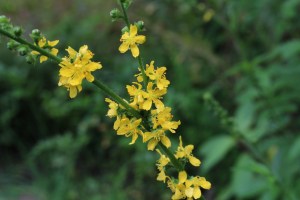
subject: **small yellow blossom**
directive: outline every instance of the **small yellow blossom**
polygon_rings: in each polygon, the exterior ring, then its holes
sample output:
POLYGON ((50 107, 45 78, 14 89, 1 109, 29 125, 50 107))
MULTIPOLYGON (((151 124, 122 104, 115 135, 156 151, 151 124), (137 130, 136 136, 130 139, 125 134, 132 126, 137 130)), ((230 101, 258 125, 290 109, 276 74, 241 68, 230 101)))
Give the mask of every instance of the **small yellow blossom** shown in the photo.
POLYGON ((143 142, 145 142, 149 141, 148 144, 148 150, 149 150, 153 151, 159 142, 161 141, 163 145, 167 147, 168 149, 171 145, 171 142, 169 138, 165 135, 165 132, 161 129, 157 129, 159 130, 154 130, 151 132, 146 132, 144 133, 144 137, 143 142))
POLYGON ((168 186, 172 191, 174 193, 172 197, 172 200, 186 199, 190 200, 194 199, 198 199, 200 198, 202 194, 200 188, 209 189, 211 188, 211 183, 207 181, 204 177, 199 177, 199 176, 189 179, 186 172, 184 171, 180 171, 178 175, 178 180, 176 181, 169 179, 168 182, 168 186))
POLYGON ((138 135, 142 135, 143 134, 141 130, 138 127, 140 124, 142 120, 143 119, 131 119, 131 120, 125 117, 120 120, 120 122, 119 127, 117 131, 117 135, 126 135, 124 136, 128 137, 132 136, 132 141, 128 144, 134 144, 138 137, 138 135))
POLYGON ((142 44, 146 41, 146 37, 142 35, 137 35, 138 29, 136 25, 130 25, 130 31, 123 34, 120 40, 122 43, 119 48, 120 53, 124 53, 130 49, 132 54, 135 58, 139 56, 139 49, 137 45, 138 44, 142 44))
POLYGON ((160 90, 156 88, 153 89, 153 83, 151 82, 149 82, 147 86, 147 92, 144 93, 143 96, 146 99, 143 104, 143 109, 148 110, 150 110, 152 106, 152 102, 154 103, 159 113, 164 107, 164 105, 160 99, 161 99, 163 95, 167 93, 166 89, 160 90))
POLYGON ((59 86, 65 86, 70 92, 70 97, 72 98, 76 97, 77 93, 81 91, 77 88, 81 87, 82 81, 85 77, 89 82, 94 82, 94 76, 90 73, 98 69, 102 69, 102 65, 98 62, 92 62, 91 60, 93 56, 93 53, 89 50, 87 45, 83 45, 85 46, 80 47, 79 52, 75 51, 73 48, 69 47, 66 50, 70 56, 62 58, 62 62, 59 65, 61 68, 59 72, 60 78, 59 82, 59 86))
POLYGON ((177 131, 175 131, 181 123, 180 120, 176 122, 177 121, 171 121, 173 117, 173 116, 171 113, 171 108, 169 107, 164 107, 159 113, 157 109, 151 111, 152 118, 153 128, 158 128, 156 127, 160 126, 164 129, 162 130, 169 130, 170 132, 174 133, 177 131))
POLYGON ((157 177, 158 182, 159 181, 161 181, 165 182, 168 177, 170 180, 170 177, 166 175, 164 168, 170 163, 170 159, 168 157, 161 153, 159 149, 156 149, 156 151, 160 154, 160 158, 158 160, 156 165, 159 171, 159 173, 157 177))
MULTIPOLYGON (((167 88, 170 83, 170 81, 166 79, 165 75, 166 69, 166 67, 160 67, 155 70, 154 67, 154 61, 151 61, 150 64, 146 64, 146 68, 145 73, 147 77, 148 77, 152 82, 153 80, 159 90, 163 90, 163 89, 167 88)), ((141 73, 140 73, 136 75, 138 82, 142 82, 143 81, 143 77, 141 73)))
POLYGON ((194 146, 192 145, 188 145, 184 147, 183 147, 182 143, 182 139, 180 135, 179 140, 180 140, 178 148, 175 155, 176 158, 187 158, 192 165, 195 166, 200 166, 201 162, 201 161, 192 155, 192 151, 194 148, 194 146))
MULTIPOLYGON (((53 54, 55 57, 58 53, 58 49, 54 48, 53 47, 57 45, 59 42, 59 40, 51 41, 47 41, 45 37, 42 37, 38 42, 37 46, 38 45, 41 48, 45 49, 49 49, 51 54, 53 54)), ((47 60, 48 58, 47 56, 41 55, 40 58, 40 63, 41 63, 47 60)), ((37 51, 32 51, 31 54, 35 55, 39 55, 41 54, 37 51)))
POLYGON ((107 115, 108 117, 113 118, 111 117, 116 117, 117 115, 117 110, 119 107, 119 105, 115 102, 108 98, 105 98, 105 101, 109 103, 109 109, 107 115))
POLYGON ((133 102, 131 102, 131 106, 132 105, 138 106, 138 108, 141 108, 142 103, 143 105, 144 100, 143 96, 144 92, 142 89, 142 85, 138 83, 136 83, 134 82, 135 85, 130 85, 132 86, 128 85, 126 86, 128 93, 132 98, 133 102))

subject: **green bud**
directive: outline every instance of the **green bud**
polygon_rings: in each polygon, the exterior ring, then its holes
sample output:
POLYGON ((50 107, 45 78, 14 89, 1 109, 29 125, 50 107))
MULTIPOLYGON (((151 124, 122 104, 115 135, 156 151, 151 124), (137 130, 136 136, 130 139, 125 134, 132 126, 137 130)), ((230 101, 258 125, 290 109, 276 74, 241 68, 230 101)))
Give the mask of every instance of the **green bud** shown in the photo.
POLYGON ((26 61, 28 64, 32 64, 36 63, 36 56, 32 55, 33 54, 28 54, 26 57, 26 61))
POLYGON ((17 26, 13 28, 13 31, 16 37, 20 37, 23 32, 23 30, 18 26, 17 26))
POLYGON ((132 0, 121 0, 121 3, 124 5, 125 9, 128 9, 131 4, 132 4, 132 0))
POLYGON ((31 34, 33 35, 40 36, 41 34, 39 29, 33 29, 31 34))
POLYGON ((143 21, 139 21, 134 24, 138 27, 139 32, 140 31, 143 31, 144 29, 144 22, 143 21))
POLYGON ((112 10, 111 9, 110 15, 112 19, 112 21, 117 21, 115 20, 119 19, 123 17, 120 11, 118 11, 120 10, 116 8, 112 10))
POLYGON ((6 24, 10 22, 9 18, 5 17, 7 16, 1 15, 0 18, 0 25, 2 23, 6 23, 6 24))
POLYGON ((125 32, 129 32, 129 29, 126 25, 124 28, 123 27, 121 31, 123 35, 125 32))
POLYGON ((13 40, 9 41, 7 44, 7 48, 10 50, 15 50, 19 45, 19 43, 13 40))
POLYGON ((37 44, 41 37, 42 37, 41 34, 40 30, 36 29, 32 30, 32 33, 30 35, 30 36, 36 44, 37 44))
POLYGON ((25 46, 19 46, 17 50, 20 56, 24 56, 28 54, 28 48, 25 46))

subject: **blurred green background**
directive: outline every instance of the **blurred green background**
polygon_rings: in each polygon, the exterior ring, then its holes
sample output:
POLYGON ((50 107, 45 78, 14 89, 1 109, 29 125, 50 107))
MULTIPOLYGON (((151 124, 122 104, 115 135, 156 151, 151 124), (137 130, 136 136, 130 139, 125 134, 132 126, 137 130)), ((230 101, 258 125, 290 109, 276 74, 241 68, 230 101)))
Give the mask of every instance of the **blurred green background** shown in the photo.
MULTIPOLYGON (((270 200, 277 199, 299 199, 300 185, 300 37, 300 0, 205 0, 135 0, 129 11, 131 21, 144 20, 148 42, 140 48, 146 64, 155 59, 155 66, 167 66, 167 78, 172 82, 164 103, 173 108, 174 118, 183 122, 177 132, 183 136, 185 144, 194 143, 194 155, 201 158, 202 164, 198 169, 191 168, 192 173, 206 177, 212 184, 212 189, 204 193, 207 200, 246 199, 270 200), (253 146, 255 153, 249 148, 248 143, 253 146)), ((129 146, 130 139, 116 136, 112 128, 113 120, 106 117, 107 107, 103 95, 92 85, 84 83, 84 90, 74 99, 70 99, 64 88, 57 87, 58 77, 58 65, 48 62, 34 66, 26 64, 25 59, 6 49, 6 42, 1 37, 0 55, 0 200, 77 200, 81 199, 96 200, 117 200, 130 199, 137 200, 170 199, 171 193, 164 184, 156 181, 155 161, 159 157, 156 153, 146 151, 145 145, 140 142, 133 146, 129 146)), ((95 53, 94 61, 101 61, 104 69, 94 74, 122 95, 127 98, 125 86, 134 80, 133 74, 137 72, 137 62, 128 55, 118 53, 120 31, 124 24, 120 22, 112 23, 108 12, 117 6, 117 1, 71 0, 52 1, 48 0, 9 0, 0 2, 0 15, 7 15, 15 25, 20 25, 28 32, 39 27, 49 40, 60 39, 61 55, 65 55, 63 51, 69 45, 76 49, 85 44, 95 53)), ((172 136, 173 143, 177 143, 177 136, 172 136)))

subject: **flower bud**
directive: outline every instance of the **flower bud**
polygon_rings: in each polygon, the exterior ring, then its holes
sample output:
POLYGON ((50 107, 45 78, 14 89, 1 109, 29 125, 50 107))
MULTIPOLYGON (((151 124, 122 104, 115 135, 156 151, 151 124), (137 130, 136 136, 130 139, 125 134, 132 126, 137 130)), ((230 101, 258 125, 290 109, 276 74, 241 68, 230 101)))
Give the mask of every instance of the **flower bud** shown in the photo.
POLYGON ((26 57, 26 62, 29 64, 34 64, 36 61, 36 56, 32 55, 33 54, 28 54, 26 57))
POLYGON ((110 15, 112 19, 112 21, 117 21, 115 20, 119 19, 123 17, 120 11, 118 11, 120 10, 116 8, 112 10, 111 9, 110 15))
POLYGON ((126 25, 123 29, 122 27, 121 33, 122 32, 123 35, 124 33, 129 31, 129 29, 126 25))
POLYGON ((35 29, 33 30, 32 31, 32 35, 40 36, 40 34, 41 34, 39 29, 35 29))
POLYGON ((25 46, 19 46, 17 50, 19 54, 19 55, 24 56, 28 54, 28 48, 25 46))
POLYGON ((32 30, 32 33, 30 35, 30 36, 33 40, 35 43, 39 43, 38 42, 42 36, 41 37, 41 33, 40 30, 36 29, 32 30))
POLYGON ((19 45, 19 43, 18 43, 13 40, 9 41, 7 44, 7 48, 10 50, 15 50, 19 45))
POLYGON ((16 37, 20 37, 23 32, 23 30, 18 26, 17 26, 13 28, 13 32, 16 37))
POLYGON ((6 17, 7 16, 2 15, 0 17, 0 24, 3 23, 9 23, 10 20, 6 17))
POLYGON ((143 31, 144 29, 144 22, 143 21, 139 21, 134 24, 138 27, 139 32, 140 31, 143 31))

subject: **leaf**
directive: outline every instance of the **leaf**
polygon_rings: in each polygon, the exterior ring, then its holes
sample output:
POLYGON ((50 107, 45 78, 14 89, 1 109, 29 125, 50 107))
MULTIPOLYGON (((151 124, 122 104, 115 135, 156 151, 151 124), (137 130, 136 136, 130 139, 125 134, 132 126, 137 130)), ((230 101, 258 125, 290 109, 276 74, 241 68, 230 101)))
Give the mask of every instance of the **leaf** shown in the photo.
POLYGON ((234 139, 230 136, 226 135, 221 135, 216 137, 215 137, 204 144, 201 150, 201 153, 205 155, 205 160, 203 163, 202 169, 206 172, 208 171, 224 158, 224 157, 231 149, 234 145, 235 143, 234 139))

